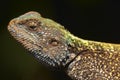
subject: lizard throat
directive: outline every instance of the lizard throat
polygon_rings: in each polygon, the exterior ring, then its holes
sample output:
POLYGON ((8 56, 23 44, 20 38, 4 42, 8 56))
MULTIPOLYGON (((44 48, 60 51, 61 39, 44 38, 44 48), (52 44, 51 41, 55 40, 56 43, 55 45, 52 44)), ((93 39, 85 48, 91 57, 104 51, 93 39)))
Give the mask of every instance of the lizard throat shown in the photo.
POLYGON ((39 61, 44 64, 50 66, 55 67, 59 66, 58 65, 55 59, 51 58, 47 55, 46 55, 40 50, 34 50, 31 52, 29 53, 32 53, 33 56, 39 60, 37 61, 39 61))

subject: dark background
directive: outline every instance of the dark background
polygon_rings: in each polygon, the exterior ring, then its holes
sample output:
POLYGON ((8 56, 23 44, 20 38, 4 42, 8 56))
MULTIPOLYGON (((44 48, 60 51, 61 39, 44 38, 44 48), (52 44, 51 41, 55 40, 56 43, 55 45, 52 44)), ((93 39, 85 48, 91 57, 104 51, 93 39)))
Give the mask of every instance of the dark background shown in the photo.
POLYGON ((51 70, 46 67, 42 65, 37 61, 32 56, 27 54, 23 47, 14 39, 12 38, 7 29, 7 26, 10 20, 23 14, 29 11, 36 11, 40 13, 44 17, 50 18, 56 21, 65 26, 65 28, 69 30, 70 32, 79 37, 84 39, 100 41, 115 43, 120 43, 120 28, 119 30, 120 24, 120 2, 116 0, 7 0, 1 0, 0 3, 0 80, 65 80, 64 76, 60 76, 56 73, 52 72, 51 70))

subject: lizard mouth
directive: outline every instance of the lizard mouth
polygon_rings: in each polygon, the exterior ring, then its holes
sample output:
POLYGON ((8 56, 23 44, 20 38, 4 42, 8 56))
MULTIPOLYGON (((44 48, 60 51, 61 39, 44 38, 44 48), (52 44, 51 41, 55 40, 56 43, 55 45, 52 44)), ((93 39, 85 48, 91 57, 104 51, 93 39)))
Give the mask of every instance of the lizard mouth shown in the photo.
POLYGON ((11 34, 18 42, 22 44, 29 53, 33 53, 31 54, 35 56, 34 57, 38 59, 38 61, 42 62, 43 63, 47 64, 54 67, 58 66, 57 62, 54 60, 56 59, 54 59, 48 55, 47 54, 43 54, 45 53, 41 50, 44 49, 39 45, 37 45, 38 41, 36 37, 31 33, 29 32, 25 29, 24 28, 23 24, 21 27, 18 23, 17 25, 16 22, 18 20, 14 19, 9 23, 8 29, 11 34))

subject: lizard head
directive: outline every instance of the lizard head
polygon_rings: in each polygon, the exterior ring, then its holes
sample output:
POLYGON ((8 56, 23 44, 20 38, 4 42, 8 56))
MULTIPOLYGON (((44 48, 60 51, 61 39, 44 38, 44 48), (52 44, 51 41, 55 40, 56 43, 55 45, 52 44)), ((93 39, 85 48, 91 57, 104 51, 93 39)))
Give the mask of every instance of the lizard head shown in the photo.
POLYGON ((57 23, 49 19, 41 17, 42 16, 38 13, 36 12, 29 12, 21 16, 10 21, 9 26, 8 24, 8 29, 9 31, 15 39, 19 42, 30 52, 35 56, 35 58, 39 59, 39 60, 52 66, 60 66, 60 65, 64 66, 72 60, 75 56, 71 48, 71 39, 69 35, 70 33, 64 29, 64 27, 57 23))

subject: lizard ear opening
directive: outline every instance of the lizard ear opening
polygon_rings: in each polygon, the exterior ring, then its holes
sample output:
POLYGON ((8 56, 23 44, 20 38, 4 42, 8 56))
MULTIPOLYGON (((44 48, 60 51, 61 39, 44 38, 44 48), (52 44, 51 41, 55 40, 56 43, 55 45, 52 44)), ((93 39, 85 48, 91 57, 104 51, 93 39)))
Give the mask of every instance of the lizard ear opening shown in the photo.
POLYGON ((53 46, 57 46, 59 43, 59 41, 54 38, 53 38, 49 41, 49 45, 50 44, 53 46))

